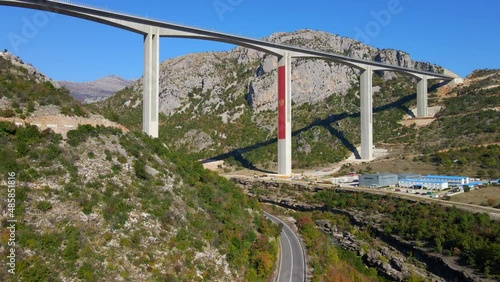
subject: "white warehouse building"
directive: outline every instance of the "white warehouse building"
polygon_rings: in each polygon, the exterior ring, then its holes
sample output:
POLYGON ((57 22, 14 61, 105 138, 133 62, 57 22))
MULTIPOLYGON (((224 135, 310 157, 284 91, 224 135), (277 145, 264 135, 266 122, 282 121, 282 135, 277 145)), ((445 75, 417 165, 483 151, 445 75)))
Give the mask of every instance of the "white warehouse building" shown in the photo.
POLYGON ((399 179, 398 182, 399 187, 407 188, 420 189, 425 188, 431 190, 443 190, 448 188, 448 183, 447 181, 439 180, 417 179, 399 179))

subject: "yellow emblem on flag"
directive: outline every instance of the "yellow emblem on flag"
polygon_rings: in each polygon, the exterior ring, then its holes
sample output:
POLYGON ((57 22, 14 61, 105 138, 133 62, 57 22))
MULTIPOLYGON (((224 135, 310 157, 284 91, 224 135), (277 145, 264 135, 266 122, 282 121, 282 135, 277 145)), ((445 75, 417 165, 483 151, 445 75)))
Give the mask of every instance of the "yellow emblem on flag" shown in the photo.
POLYGON ((282 107, 285 105, 285 99, 281 98, 283 99, 279 99, 279 106, 282 107))

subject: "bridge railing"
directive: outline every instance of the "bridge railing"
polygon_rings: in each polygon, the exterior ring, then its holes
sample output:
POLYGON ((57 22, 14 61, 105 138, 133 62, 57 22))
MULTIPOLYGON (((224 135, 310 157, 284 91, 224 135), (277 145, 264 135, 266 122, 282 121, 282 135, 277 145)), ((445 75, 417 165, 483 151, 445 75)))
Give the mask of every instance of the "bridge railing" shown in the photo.
POLYGON ((152 18, 151 18, 146 15, 147 16, 137 14, 133 14, 128 12, 126 13, 122 11, 117 10, 113 10, 106 7, 106 8, 81 2, 68 0, 51 0, 51 2, 55 2, 60 3, 76 6, 87 8, 95 10, 123 15, 140 18, 144 18, 152 20, 156 20, 152 18))

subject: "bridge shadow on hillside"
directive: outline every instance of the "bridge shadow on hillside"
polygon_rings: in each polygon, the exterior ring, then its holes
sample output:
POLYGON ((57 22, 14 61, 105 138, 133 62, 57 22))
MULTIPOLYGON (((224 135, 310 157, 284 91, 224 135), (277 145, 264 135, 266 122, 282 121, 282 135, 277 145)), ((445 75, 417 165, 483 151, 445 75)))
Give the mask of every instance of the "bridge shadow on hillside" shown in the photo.
MULTIPOLYGON (((328 130, 332 136, 338 138, 345 147, 354 154, 356 158, 360 159, 360 154, 354 144, 346 138, 343 132, 333 127, 332 123, 340 121, 347 118, 353 118, 360 117, 360 112, 352 113, 343 112, 343 113, 330 115, 326 118, 322 119, 318 119, 306 126, 292 132, 292 137, 296 136, 315 127, 321 126, 328 130)), ((236 160, 241 163, 242 166, 248 169, 258 171, 265 173, 275 173, 265 170, 259 169, 243 156, 244 153, 264 147, 272 144, 277 143, 277 138, 272 138, 246 147, 240 148, 212 157, 206 160, 224 160, 232 157, 236 160)), ((416 94, 412 94, 401 98, 394 102, 381 106, 373 108, 373 113, 375 113, 391 109, 396 108, 401 110, 413 117, 415 115, 403 104, 416 99, 416 94)))

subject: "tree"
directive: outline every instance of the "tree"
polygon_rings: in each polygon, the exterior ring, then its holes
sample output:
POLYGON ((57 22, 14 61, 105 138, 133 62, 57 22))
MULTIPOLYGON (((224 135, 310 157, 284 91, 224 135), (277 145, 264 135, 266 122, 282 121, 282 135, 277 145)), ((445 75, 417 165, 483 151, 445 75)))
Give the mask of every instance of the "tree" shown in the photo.
POLYGON ((442 253, 443 249, 442 244, 442 242, 440 238, 436 237, 434 240, 436 250, 438 253, 442 253))
POLYGON ((136 177, 141 178, 139 179, 147 180, 149 177, 145 169, 146 162, 142 159, 137 159, 139 160, 134 161, 133 167, 135 172, 136 177))
POLYGON ((464 185, 463 188, 464 188, 464 192, 470 192, 470 187, 468 185, 464 185))
POLYGON ((29 101, 27 104, 27 112, 30 113, 34 112, 35 108, 35 105, 33 101, 29 101))
POLYGON ((496 170, 492 169, 491 169, 489 170, 488 171, 488 176, 491 178, 497 178, 497 174, 498 175, 496 170))
POLYGON ((477 177, 479 178, 483 178, 486 174, 487 173, 483 170, 481 169, 477 171, 477 177))

